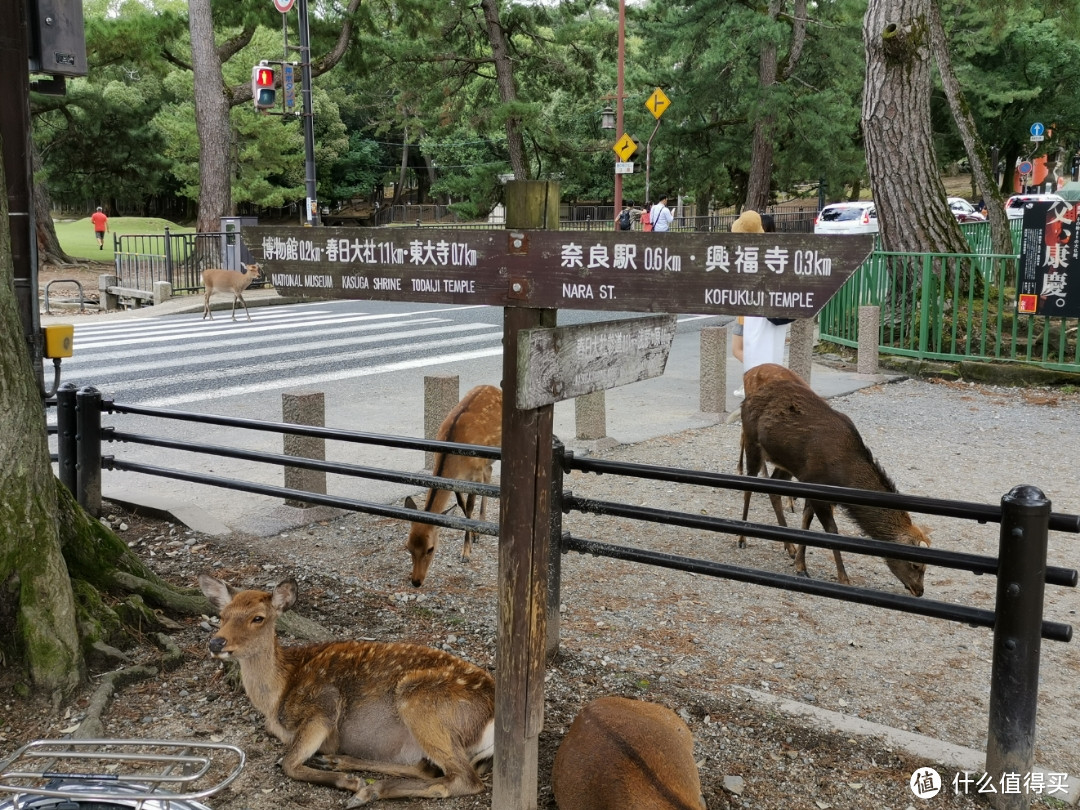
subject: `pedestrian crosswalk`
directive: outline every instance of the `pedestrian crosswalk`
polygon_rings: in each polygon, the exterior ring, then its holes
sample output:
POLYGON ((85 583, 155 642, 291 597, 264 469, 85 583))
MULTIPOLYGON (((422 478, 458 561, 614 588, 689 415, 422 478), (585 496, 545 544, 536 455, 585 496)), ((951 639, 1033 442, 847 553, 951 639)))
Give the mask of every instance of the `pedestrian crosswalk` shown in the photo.
POLYGON ((163 407, 186 405, 203 400, 309 386, 448 363, 501 355, 501 317, 486 307, 407 307, 391 312, 366 310, 355 302, 324 302, 317 304, 267 307, 252 311, 252 321, 204 321, 194 314, 75 325, 73 357, 63 362, 63 381, 93 386, 127 403, 163 407))

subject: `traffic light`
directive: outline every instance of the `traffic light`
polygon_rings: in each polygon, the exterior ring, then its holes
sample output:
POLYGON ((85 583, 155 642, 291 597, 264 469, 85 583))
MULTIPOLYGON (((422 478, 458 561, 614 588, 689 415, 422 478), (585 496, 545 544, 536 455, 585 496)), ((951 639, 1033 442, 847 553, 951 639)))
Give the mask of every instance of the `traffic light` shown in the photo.
POLYGON ((273 108, 276 102, 275 75, 275 69, 263 63, 252 68, 252 92, 255 109, 263 111, 273 108))

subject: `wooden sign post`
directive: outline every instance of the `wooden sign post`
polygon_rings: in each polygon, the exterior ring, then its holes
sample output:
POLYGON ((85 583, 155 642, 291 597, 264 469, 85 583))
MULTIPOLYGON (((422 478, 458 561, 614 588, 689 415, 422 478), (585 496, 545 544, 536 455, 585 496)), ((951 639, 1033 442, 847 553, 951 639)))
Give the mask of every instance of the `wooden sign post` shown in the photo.
POLYGON ((538 739, 542 726, 553 464, 553 402, 661 373, 676 329, 673 315, 556 330, 557 308, 641 312, 721 314, 812 318, 871 252, 873 236, 830 237, 801 234, 559 232, 559 185, 540 181, 506 184, 507 230, 476 231, 430 228, 357 229, 353 228, 244 227, 242 232, 249 248, 262 256, 264 274, 281 294, 315 299, 338 298, 504 306, 503 374, 504 407, 501 472, 495 738, 492 806, 501 810, 535 810, 537 805, 538 739))

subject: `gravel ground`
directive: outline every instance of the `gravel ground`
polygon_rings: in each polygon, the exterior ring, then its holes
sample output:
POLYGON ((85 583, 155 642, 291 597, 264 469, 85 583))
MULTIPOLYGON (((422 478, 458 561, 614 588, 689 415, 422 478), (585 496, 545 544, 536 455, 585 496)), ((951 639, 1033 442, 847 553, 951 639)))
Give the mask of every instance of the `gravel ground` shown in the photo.
MULTIPOLYGON (((563 557, 561 651, 546 674, 546 727, 540 738, 540 808, 555 807, 546 781, 558 742, 581 705, 602 694, 621 694, 664 703, 684 716, 693 733, 709 809, 971 808, 982 806, 973 795, 956 795, 950 783, 955 771, 940 767, 947 786, 935 799, 917 800, 907 785, 913 771, 934 762, 902 752, 879 739, 820 731, 751 697, 746 688, 971 748, 985 748, 991 648, 991 631, 761 587, 572 554, 563 557)), ((298 611, 343 637, 409 640, 441 646, 493 670, 495 649, 496 555, 493 539, 480 538, 469 565, 459 563, 460 538, 449 532, 422 591, 409 587, 404 525, 359 514, 321 521, 270 539, 239 535, 212 538, 114 510, 113 521, 130 544, 170 581, 191 587, 198 571, 210 569, 235 585, 264 587, 292 575, 300 581, 298 611)), ((1080 394, 1046 389, 1001 389, 962 384, 906 381, 859 391, 831 402, 853 420, 901 492, 995 504, 1016 484, 1036 484, 1052 499, 1054 512, 1080 513, 1076 459, 1080 457, 1080 394)), ((339 808, 347 797, 342 792, 291 782, 275 766, 283 747, 263 731, 261 719, 205 649, 212 623, 191 621, 172 635, 185 654, 181 667, 122 689, 104 716, 107 735, 225 740, 245 748, 250 761, 236 785, 209 802, 217 810, 274 807, 339 808)), ((663 550, 787 573, 794 568, 778 546, 757 538, 739 550, 732 537, 571 513, 563 526, 575 536, 663 550)), ((1079 664, 1074 643, 1044 642, 1042 649, 1037 760, 1051 772, 1080 774, 1079 664)), ((578 495, 719 516, 740 517, 741 493, 574 473, 566 483, 578 495)), ((736 470, 740 428, 731 423, 606 450, 605 458, 727 472, 736 470)), ((29 739, 69 733, 82 717, 90 692, 59 714, 44 702, 12 698, 10 670, 0 670, 5 718, 0 723, 0 755, 29 739)), ((993 608, 995 580, 932 567, 927 573, 925 598, 993 608)), ((934 547, 994 555, 999 527, 930 516, 912 516, 931 528, 934 547)), ((847 568, 855 585, 904 593, 881 560, 848 555, 847 568)), ((1046 618, 1075 624, 1080 599, 1074 589, 1047 588, 1046 618)), ((1054 533, 1050 541, 1050 564, 1077 567, 1077 536, 1054 533)), ((440 802, 397 801, 386 807, 490 808, 491 793, 440 802)), ((807 560, 812 577, 835 578, 831 554, 811 548, 807 560)), ((766 497, 755 496, 750 519, 773 523, 766 497)), ((149 645, 128 651, 134 660, 155 663, 161 654, 149 645)), ((841 518, 841 532, 853 533, 852 525, 841 518)), ((1062 806, 1044 796, 1040 806, 1062 806)))

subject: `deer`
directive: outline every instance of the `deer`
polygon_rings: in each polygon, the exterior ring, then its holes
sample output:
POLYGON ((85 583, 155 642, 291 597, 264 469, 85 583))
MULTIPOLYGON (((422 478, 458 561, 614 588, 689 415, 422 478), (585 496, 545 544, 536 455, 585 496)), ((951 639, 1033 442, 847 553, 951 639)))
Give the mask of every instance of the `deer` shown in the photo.
POLYGON ((556 754, 551 777, 554 796, 559 810, 706 810, 699 775, 693 754, 693 737, 685 723, 670 709, 654 703, 607 695, 590 702, 577 715, 556 754))
POLYGON ((476 794, 485 789, 477 767, 491 759, 494 747, 494 679, 486 670, 442 650, 409 643, 346 640, 281 646, 274 623, 297 601, 297 583, 291 578, 278 583, 272 591, 238 590, 206 571, 197 576, 200 588, 220 614, 220 627, 208 644, 212 658, 238 661, 244 692, 264 718, 266 730, 287 746, 281 768, 290 778, 353 792, 347 807, 359 807, 376 800, 407 797, 438 798, 476 794), (370 784, 352 771, 367 771, 390 776, 370 784))
MULTIPOLYGON (((775 378, 753 393, 749 391, 741 407, 743 436, 747 474, 757 476, 767 459, 775 465, 772 477, 787 480, 793 477, 803 482, 855 488, 888 493, 897 493, 895 485, 867 447, 851 419, 833 408, 803 382, 775 378)), ((914 525, 907 511, 864 505, 842 505, 844 510, 868 537, 913 546, 931 546, 927 529, 914 525)), ((925 564, 886 558, 889 569, 913 596, 923 596, 925 564)), ((826 532, 839 534, 831 504, 808 498, 803 509, 802 528, 808 529, 815 515, 826 532)), ((850 584, 839 550, 833 550, 838 582, 850 584)), ((805 545, 800 545, 795 555, 796 574, 808 577, 805 561, 805 545)), ((779 496, 769 495, 779 525, 786 526, 779 496)), ((743 521, 747 517, 750 493, 744 492, 743 521)))
MULTIPOLYGON (((744 372, 743 379, 744 396, 750 395, 772 380, 783 379, 809 386, 804 379, 784 366, 772 363, 764 363, 752 367, 744 372)), ((745 432, 740 445, 740 453, 737 468, 742 475, 745 452, 745 432)), ((793 559, 796 555, 796 549, 791 543, 784 543, 785 548, 793 559)), ((740 535, 737 540, 737 548, 746 548, 746 536, 740 535)), ((788 496, 788 503, 791 512, 795 512, 795 498, 788 496)), ((750 493, 748 492, 743 494, 748 501, 750 493)), ((763 463, 763 471, 768 475, 768 471, 763 463)), ((742 519, 746 518, 746 510, 742 519)))
POLYGON ((213 320, 210 304, 210 298, 216 292, 231 292, 234 296, 232 306, 232 320, 236 321, 235 312, 235 306, 238 299, 243 304, 247 319, 251 320, 247 305, 243 298, 242 293, 252 284, 254 280, 261 277, 261 264, 243 264, 240 272, 226 269, 212 268, 204 270, 202 274, 202 282, 205 289, 203 319, 209 318, 213 320))
MULTIPOLYGON (((450 412, 442 423, 437 433, 437 440, 476 445, 500 446, 502 439, 502 390, 496 386, 482 385, 471 389, 450 412)), ((423 585, 439 544, 439 526, 413 521, 405 546, 412 559, 411 585, 418 588, 423 585)), ((433 475, 457 480, 485 483, 491 483, 493 463, 491 459, 440 453, 434 455, 433 475)), ((432 487, 427 493, 422 510, 411 496, 404 501, 407 508, 430 513, 441 513, 453 507, 451 497, 455 497, 466 518, 471 520, 476 496, 432 487)), ((469 563, 474 533, 466 530, 461 558, 462 563, 469 563)), ((486 497, 480 496, 479 519, 484 520, 486 513, 486 497)))

